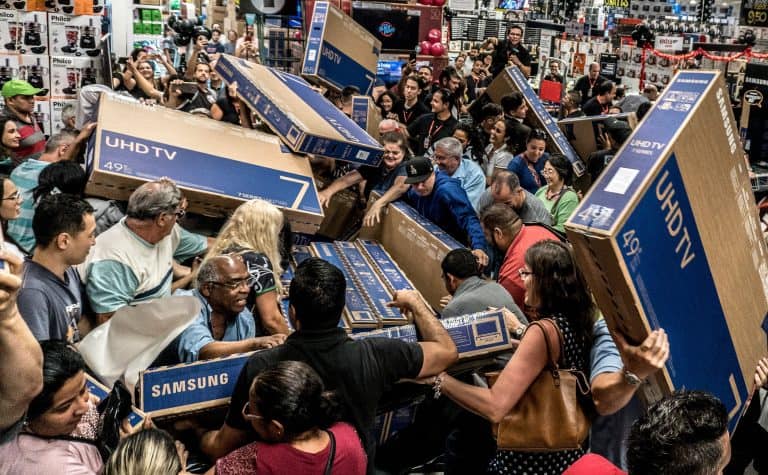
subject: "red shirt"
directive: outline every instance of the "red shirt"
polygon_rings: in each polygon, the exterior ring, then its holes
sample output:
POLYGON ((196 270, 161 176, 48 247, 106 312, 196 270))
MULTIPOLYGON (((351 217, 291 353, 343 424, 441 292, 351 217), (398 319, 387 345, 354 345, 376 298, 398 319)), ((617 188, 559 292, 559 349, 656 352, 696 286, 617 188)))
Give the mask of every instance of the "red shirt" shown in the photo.
POLYGON ((498 283, 502 285, 511 295, 518 306, 522 309, 524 308, 525 290, 524 284, 519 274, 519 269, 523 268, 525 264, 524 257, 528 249, 539 241, 550 240, 559 241, 558 237, 546 228, 541 226, 529 226, 523 225, 520 231, 514 239, 506 252, 504 260, 499 270, 498 283))
POLYGON ((567 469, 562 475, 627 475, 626 473, 614 465, 610 461, 599 455, 590 453, 583 456, 567 469))
MULTIPOLYGON (((279 443, 273 444, 261 442, 255 442, 237 449, 216 462, 216 475, 267 474, 278 475, 313 474, 322 474, 327 464, 330 453, 330 443, 320 452, 313 454, 302 451, 292 446, 288 443, 279 443)), ((334 424, 330 429, 334 434, 336 441, 335 455, 331 475, 365 475, 367 466, 367 458, 355 429, 351 425, 342 422, 334 424)))

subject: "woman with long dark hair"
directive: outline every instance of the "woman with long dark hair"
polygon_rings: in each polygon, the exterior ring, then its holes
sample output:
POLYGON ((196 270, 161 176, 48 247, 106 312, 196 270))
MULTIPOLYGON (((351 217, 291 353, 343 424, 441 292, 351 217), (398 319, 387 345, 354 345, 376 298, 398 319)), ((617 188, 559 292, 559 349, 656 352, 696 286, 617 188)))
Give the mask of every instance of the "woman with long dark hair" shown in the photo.
MULTIPOLYGON (((525 304, 535 309, 539 319, 551 319, 563 337, 561 346, 551 348, 552 359, 560 362, 560 368, 578 370, 586 374, 589 369, 589 353, 591 345, 591 333, 596 309, 583 276, 575 263, 573 255, 568 246, 560 242, 547 240, 537 243, 525 253, 525 266, 518 270, 525 284, 525 304)), ((557 330, 550 326, 542 327, 535 325, 526 330, 517 349, 491 389, 469 385, 443 373, 430 382, 434 385, 435 391, 447 396, 466 409, 497 423, 515 407, 547 364, 548 354, 544 331, 548 334, 550 341, 558 342, 557 330)), ((488 473, 509 474, 544 474, 561 473, 584 453, 580 450, 522 452, 498 450, 488 467, 488 473)))
POLYGON ((322 381, 315 371, 305 363, 286 360, 259 374, 254 380, 250 389, 249 400, 242 409, 243 415, 251 424, 261 440, 241 448, 218 460, 214 469, 207 473, 220 475, 235 474, 290 473, 335 474, 354 475, 366 473, 366 456, 357 433, 351 425, 337 421, 339 416, 337 403, 334 394, 326 392, 322 381))

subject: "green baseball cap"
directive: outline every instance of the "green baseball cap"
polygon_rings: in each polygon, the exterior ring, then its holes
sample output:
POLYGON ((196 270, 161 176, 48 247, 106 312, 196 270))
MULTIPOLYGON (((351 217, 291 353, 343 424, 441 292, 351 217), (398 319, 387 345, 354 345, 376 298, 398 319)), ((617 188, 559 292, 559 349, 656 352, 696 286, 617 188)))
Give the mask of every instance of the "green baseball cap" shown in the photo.
POLYGON ((2 88, 2 96, 6 98, 20 95, 31 96, 37 95, 45 90, 43 89, 35 88, 25 80, 13 79, 4 84, 2 88))

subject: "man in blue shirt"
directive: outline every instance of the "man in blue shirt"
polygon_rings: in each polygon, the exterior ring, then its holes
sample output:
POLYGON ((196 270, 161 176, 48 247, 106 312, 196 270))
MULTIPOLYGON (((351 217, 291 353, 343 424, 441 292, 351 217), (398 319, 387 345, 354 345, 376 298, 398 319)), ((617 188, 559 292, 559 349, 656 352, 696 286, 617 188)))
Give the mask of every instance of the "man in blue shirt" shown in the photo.
POLYGON ((432 164, 429 160, 423 157, 416 157, 410 161, 406 167, 407 178, 404 183, 412 185, 406 196, 406 201, 421 214, 439 226, 460 242, 470 247, 480 266, 486 266, 488 262, 487 245, 481 225, 465 191, 459 181, 440 171, 434 171, 432 164))
POLYGON ((277 346, 285 340, 286 335, 257 336, 254 317, 246 307, 246 303, 249 290, 249 275, 244 262, 240 256, 232 255, 224 255, 211 258, 203 263, 197 276, 197 288, 193 290, 178 290, 175 295, 197 296, 201 303, 201 310, 197 317, 169 346, 176 355, 165 353, 168 357, 163 359, 162 364, 187 363, 277 346), (179 359, 174 361, 174 355, 179 359))
POLYGON ((451 137, 447 137, 439 140, 435 144, 435 151, 433 158, 441 172, 444 172, 452 178, 459 180, 474 210, 477 211, 479 199, 485 189, 486 181, 484 172, 476 163, 469 159, 462 158, 462 144, 458 139, 451 137))

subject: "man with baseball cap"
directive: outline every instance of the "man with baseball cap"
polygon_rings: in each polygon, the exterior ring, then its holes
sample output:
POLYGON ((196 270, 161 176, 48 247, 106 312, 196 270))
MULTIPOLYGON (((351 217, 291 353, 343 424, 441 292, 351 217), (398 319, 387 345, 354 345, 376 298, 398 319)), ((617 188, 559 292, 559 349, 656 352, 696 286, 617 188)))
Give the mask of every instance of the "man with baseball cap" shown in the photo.
POLYGON ((422 215, 436 224, 461 243, 469 246, 481 266, 487 265, 488 259, 486 251, 487 245, 481 225, 465 191, 459 181, 440 171, 435 171, 430 160, 424 157, 416 157, 410 161, 406 167, 407 176, 405 183, 410 184, 411 188, 406 195, 406 200, 422 215))
POLYGON ((5 83, 1 91, 5 104, 3 114, 10 117, 15 121, 21 137, 19 149, 10 151, 14 167, 28 158, 40 156, 45 147, 45 137, 41 128, 36 121, 33 115, 35 100, 33 96, 48 92, 43 89, 36 88, 24 80, 13 79, 5 83))

